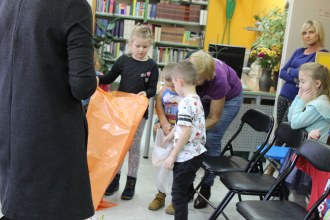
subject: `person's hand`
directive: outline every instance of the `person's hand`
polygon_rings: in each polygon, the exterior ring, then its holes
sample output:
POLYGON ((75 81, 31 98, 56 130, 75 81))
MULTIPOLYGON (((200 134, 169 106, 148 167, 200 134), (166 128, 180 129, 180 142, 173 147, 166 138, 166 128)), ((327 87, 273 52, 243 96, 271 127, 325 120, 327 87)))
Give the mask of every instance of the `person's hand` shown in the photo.
POLYGON ((320 137, 320 131, 316 129, 317 130, 313 130, 309 132, 308 137, 309 139, 318 140, 320 137))
POLYGON ((145 91, 142 91, 137 94, 138 96, 142 96, 147 97, 147 95, 145 91))
POLYGON ((299 88, 297 96, 300 98, 302 95, 302 90, 300 89, 299 88))
POLYGON ((174 166, 175 158, 173 156, 169 155, 164 161, 163 164, 164 168, 169 169, 167 170, 172 170, 174 166))
POLYGON ((160 128, 160 123, 156 123, 155 125, 154 123, 153 131, 157 132, 156 131, 160 128))
POLYGON ((162 130, 165 135, 167 135, 171 132, 172 126, 168 121, 164 123, 161 125, 162 130))
POLYGON ((300 98, 304 100, 306 102, 307 102, 315 98, 316 96, 316 91, 311 89, 309 89, 307 90, 302 92, 301 96, 300 98))
POLYGON ((166 135, 163 139, 163 141, 162 145, 165 145, 163 144, 168 143, 172 141, 172 139, 170 135, 166 135))

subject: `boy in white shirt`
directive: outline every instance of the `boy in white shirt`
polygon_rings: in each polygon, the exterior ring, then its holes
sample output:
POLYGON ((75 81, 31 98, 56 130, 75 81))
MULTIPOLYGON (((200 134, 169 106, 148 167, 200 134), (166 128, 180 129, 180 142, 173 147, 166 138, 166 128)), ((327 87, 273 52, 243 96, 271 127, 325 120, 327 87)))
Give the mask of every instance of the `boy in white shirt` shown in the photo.
POLYGON ((204 158, 204 154, 206 151, 205 145, 206 137, 205 120, 204 111, 199 97, 196 92, 197 72, 190 61, 182 61, 173 70, 172 80, 176 91, 180 96, 184 97, 180 102, 178 106, 178 113, 177 122, 174 129, 172 129, 171 133, 165 137, 164 141, 172 141, 174 137, 174 148, 164 163, 165 168, 173 170, 172 203, 175 210, 175 220, 188 220, 188 197, 187 193, 189 186, 193 183, 197 171, 200 167, 204 158))

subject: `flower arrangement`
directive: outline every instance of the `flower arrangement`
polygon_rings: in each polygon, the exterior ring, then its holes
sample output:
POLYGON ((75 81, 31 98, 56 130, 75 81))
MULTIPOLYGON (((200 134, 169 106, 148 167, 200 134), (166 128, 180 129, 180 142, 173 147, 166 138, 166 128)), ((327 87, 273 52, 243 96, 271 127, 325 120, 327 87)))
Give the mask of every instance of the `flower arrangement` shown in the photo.
POLYGON ((262 68, 266 69, 270 69, 274 71, 279 71, 280 64, 283 44, 285 29, 286 25, 287 11, 277 8, 273 9, 269 13, 262 17, 258 15, 253 16, 258 23, 258 28, 262 30, 261 34, 253 45, 251 51, 250 58, 258 63, 262 68))
POLYGON ((279 47, 277 46, 275 46, 271 48, 261 47, 256 47, 251 51, 250 56, 250 57, 258 63, 263 69, 267 69, 276 71, 276 67, 278 70, 281 57, 281 52, 279 47))

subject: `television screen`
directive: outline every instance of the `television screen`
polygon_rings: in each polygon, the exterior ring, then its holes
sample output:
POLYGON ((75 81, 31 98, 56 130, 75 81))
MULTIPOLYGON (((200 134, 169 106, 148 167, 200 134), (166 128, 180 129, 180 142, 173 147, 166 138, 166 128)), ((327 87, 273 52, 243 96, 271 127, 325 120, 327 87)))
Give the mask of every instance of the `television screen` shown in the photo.
POLYGON ((246 47, 241 47, 229 45, 217 44, 209 44, 209 48, 208 50, 212 56, 224 62, 228 65, 235 70, 239 78, 241 78, 244 61, 246 47))

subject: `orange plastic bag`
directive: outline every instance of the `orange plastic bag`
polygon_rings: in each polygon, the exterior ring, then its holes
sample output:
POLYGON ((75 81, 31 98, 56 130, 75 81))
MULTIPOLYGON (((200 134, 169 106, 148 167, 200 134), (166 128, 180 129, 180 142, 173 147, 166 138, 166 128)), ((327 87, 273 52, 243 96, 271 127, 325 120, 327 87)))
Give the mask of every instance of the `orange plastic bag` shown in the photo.
POLYGON ((102 198, 107 187, 112 180, 119 169, 132 142, 137 128, 148 106, 148 99, 144 97, 133 94, 115 91, 110 93, 104 91, 98 87, 96 91, 91 98, 89 104, 87 114, 87 118, 89 130, 87 155, 92 194, 94 207, 97 208, 102 198))

